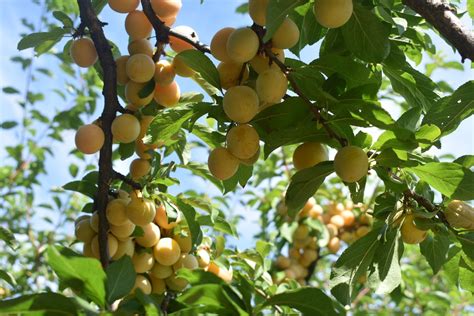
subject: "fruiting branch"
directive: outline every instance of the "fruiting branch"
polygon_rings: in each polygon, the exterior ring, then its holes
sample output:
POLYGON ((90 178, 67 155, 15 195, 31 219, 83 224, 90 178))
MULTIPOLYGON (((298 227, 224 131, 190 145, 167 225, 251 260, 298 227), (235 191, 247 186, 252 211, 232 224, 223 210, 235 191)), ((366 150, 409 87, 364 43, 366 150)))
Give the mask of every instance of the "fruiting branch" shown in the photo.
POLYGON ((99 59, 104 75, 104 84, 102 92, 104 96, 104 107, 101 116, 101 126, 104 132, 105 138, 104 143, 100 151, 98 189, 95 205, 99 218, 99 230, 98 235, 100 254, 100 260, 104 268, 108 266, 109 262, 107 232, 109 227, 106 216, 106 209, 108 201, 109 184, 113 178, 112 159, 112 141, 111 125, 116 116, 116 110, 120 107, 117 95, 117 81, 116 66, 111 48, 105 35, 102 28, 103 24, 98 18, 89 0, 77 0, 80 12, 81 24, 88 28, 98 54, 99 59))
POLYGON ((403 0, 402 2, 421 16, 429 23, 450 43, 457 49, 461 56, 463 63, 466 58, 474 62, 474 33, 460 21, 452 7, 450 7, 448 3, 442 0, 403 0))
POLYGON ((437 211, 437 207, 424 197, 410 190, 407 190, 403 192, 405 198, 410 198, 414 200, 420 205, 424 207, 427 211, 431 212, 435 212, 437 211))
POLYGON ((136 182, 122 174, 114 170, 113 173, 113 177, 116 179, 120 180, 129 185, 134 189, 137 190, 141 190, 143 189, 141 184, 136 182))

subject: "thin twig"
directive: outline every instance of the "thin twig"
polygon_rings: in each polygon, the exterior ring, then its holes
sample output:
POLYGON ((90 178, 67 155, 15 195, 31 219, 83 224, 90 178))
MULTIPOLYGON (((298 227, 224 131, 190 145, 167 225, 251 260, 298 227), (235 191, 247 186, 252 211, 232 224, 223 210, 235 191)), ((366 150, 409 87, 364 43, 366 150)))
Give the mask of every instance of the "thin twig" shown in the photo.
POLYGON ((131 186, 133 189, 138 190, 142 190, 142 185, 136 182, 122 174, 114 170, 113 173, 113 178, 120 180, 131 186))

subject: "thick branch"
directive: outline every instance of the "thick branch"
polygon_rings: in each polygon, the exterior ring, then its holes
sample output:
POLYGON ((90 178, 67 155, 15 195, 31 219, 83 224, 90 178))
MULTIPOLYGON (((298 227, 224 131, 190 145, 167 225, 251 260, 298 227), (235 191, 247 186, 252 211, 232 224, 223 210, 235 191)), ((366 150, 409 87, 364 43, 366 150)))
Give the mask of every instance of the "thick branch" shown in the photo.
POLYGON ((436 206, 429 201, 429 200, 422 196, 410 190, 407 190, 403 193, 405 197, 410 198, 414 200, 420 205, 430 212, 436 212, 437 210, 436 206))
POLYGON ((474 33, 468 27, 464 26, 460 20, 455 14, 449 4, 442 0, 403 0, 402 2, 420 15, 428 22, 449 42, 457 49, 461 56, 463 61, 467 58, 474 62, 474 33))
POLYGON ((105 139, 104 144, 100 151, 98 189, 96 201, 96 207, 99 217, 99 238, 100 258, 103 268, 107 267, 109 262, 108 245, 107 238, 108 224, 106 216, 106 208, 108 200, 109 185, 113 177, 112 162, 112 140, 111 125, 116 116, 116 111, 120 105, 117 97, 116 74, 116 66, 111 48, 105 36, 102 28, 103 24, 99 20, 92 7, 90 0, 77 0, 79 6, 81 22, 89 29, 91 36, 96 48, 104 75, 103 81, 104 81, 103 91, 104 99, 104 107, 101 116, 101 126, 105 135, 105 139))

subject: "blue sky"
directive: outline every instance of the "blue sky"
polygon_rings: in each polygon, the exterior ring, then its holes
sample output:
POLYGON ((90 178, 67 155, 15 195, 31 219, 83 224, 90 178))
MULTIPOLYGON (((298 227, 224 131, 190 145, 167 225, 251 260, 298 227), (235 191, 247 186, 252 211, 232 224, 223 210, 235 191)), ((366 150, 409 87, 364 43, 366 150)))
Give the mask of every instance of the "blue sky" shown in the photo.
MULTIPOLYGON (((16 45, 20 38, 18 33, 26 31, 20 22, 20 18, 27 16, 36 24, 40 14, 40 8, 27 0, 0 0, 0 87, 9 86, 14 86, 21 90, 24 89, 26 73, 22 72, 18 64, 13 64, 9 60, 13 55, 31 56, 32 51, 16 52, 16 45)), ((201 6, 199 0, 183 0, 183 8, 174 26, 185 24, 194 27, 202 42, 209 43, 214 33, 221 28, 228 26, 238 27, 251 24, 251 20, 246 16, 235 13, 235 8, 244 1, 223 0, 206 0, 201 6)), ((72 180, 65 162, 74 159, 67 154, 73 149, 73 143, 74 131, 68 131, 63 134, 70 142, 62 146, 54 147, 54 157, 49 157, 47 167, 49 174, 39 180, 44 184, 40 191, 46 194, 50 188, 57 187, 72 180)), ((52 114, 52 109, 63 109, 69 106, 54 94, 49 92, 54 88, 65 89, 65 79, 58 70, 57 65, 51 57, 40 57, 34 61, 37 67, 48 67, 57 74, 53 80, 42 77, 32 84, 32 91, 44 91, 46 95, 46 101, 39 104, 39 110, 52 114)), ((463 123, 456 132, 443 139, 443 146, 441 150, 433 150, 432 154, 444 154, 449 153, 457 156, 474 153, 474 121, 472 117, 463 123)), ((104 21, 109 23, 105 30, 107 36, 119 45, 120 49, 125 52, 128 39, 123 26, 125 15, 116 13, 106 7, 100 17, 104 21)), ((455 87, 473 78, 470 63, 466 61, 464 71, 434 71, 432 78, 437 81, 442 78, 455 87)), ((0 122, 20 118, 22 114, 20 107, 14 102, 18 97, 4 94, 0 91, 0 122)), ((239 244, 249 246, 251 242, 251 237, 258 227, 257 223, 259 216, 258 212, 243 209, 236 205, 238 213, 243 214, 246 219, 241 228, 248 233, 244 234, 239 244)), ((202 180, 190 177, 184 172, 180 172, 175 176, 180 178, 182 185, 173 189, 175 193, 190 188, 200 188, 204 191, 211 190, 209 194, 220 194, 217 190, 211 189, 209 185, 202 180)), ((5 158, 4 146, 15 143, 17 138, 14 133, 0 130, 0 160, 5 158)), ((453 52, 439 37, 435 37, 435 43, 444 53, 448 60, 460 61, 459 55, 453 52)), ((191 80, 180 78, 178 80, 182 91, 195 91, 200 89, 191 80)), ((302 59, 307 61, 316 58, 319 47, 316 45, 303 50, 302 59)), ((208 158, 204 151, 195 152, 192 159, 204 161, 208 158)), ((116 163, 116 168, 124 173, 127 172, 129 162, 116 163)))

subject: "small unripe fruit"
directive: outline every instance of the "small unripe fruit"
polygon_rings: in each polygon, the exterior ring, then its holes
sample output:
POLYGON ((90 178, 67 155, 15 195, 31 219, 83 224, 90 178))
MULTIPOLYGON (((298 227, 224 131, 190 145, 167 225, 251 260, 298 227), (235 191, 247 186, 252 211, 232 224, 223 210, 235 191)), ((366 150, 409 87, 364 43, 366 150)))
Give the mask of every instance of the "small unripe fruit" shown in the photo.
POLYGON ((144 226, 152 222, 155 216, 156 212, 155 208, 153 203, 143 198, 132 198, 128 205, 126 209, 128 218, 135 224, 140 226, 144 226))
POLYGON ((130 56, 126 64, 126 72, 129 78, 134 81, 140 83, 144 83, 149 81, 153 78, 155 71, 155 64, 151 57, 144 54, 137 54, 130 56))
POLYGON ((127 220, 124 224, 116 226, 117 225, 110 225, 110 229, 111 233, 119 239, 122 240, 131 236, 134 231, 136 227, 136 225, 131 222, 131 221, 127 219, 127 220))
POLYGON ((132 40, 142 39, 146 38, 150 35, 153 28, 151 24, 146 16, 143 11, 137 10, 130 12, 127 16, 125 20, 125 27, 126 31, 132 40))
POLYGON ((218 31, 214 36, 211 41, 210 48, 212 55, 218 60, 224 62, 228 62, 232 60, 227 52, 227 42, 230 35, 235 29, 231 27, 227 27, 218 31))
POLYGON ((367 173, 369 164, 367 154, 360 148, 356 146, 347 146, 339 149, 334 159, 334 168, 337 175, 345 182, 349 183, 353 183, 358 181, 364 177, 367 173))
POLYGON ((150 93, 144 97, 140 97, 140 94, 147 84, 148 83, 138 83, 131 81, 130 81, 126 84, 125 89, 125 94, 127 101, 138 107, 145 106, 143 105, 148 105, 153 100, 154 94, 154 89, 150 91, 150 93))
POLYGON ((261 26, 265 26, 266 24, 266 16, 267 8, 269 1, 270 0, 249 0, 248 4, 248 8, 249 14, 253 21, 257 24, 261 26))
POLYGON ((152 268, 154 264, 154 259, 152 254, 145 251, 144 251, 140 253, 135 253, 132 258, 132 261, 134 268, 137 273, 144 273, 152 269, 152 268))
MULTIPOLYGON (((223 107, 226 114, 230 119, 236 122, 241 123, 246 123, 255 117, 259 110, 259 99, 257 95, 254 90, 249 87, 245 86, 236 86, 229 89, 225 94, 223 100, 223 107)), ((251 153, 254 154, 255 152, 251 153)))
POLYGON ((176 275, 173 275, 171 276, 165 280, 165 282, 168 288, 173 291, 179 292, 185 289, 188 284, 188 281, 182 278, 178 278, 176 275))
POLYGON ((180 0, 151 0, 150 2, 154 12, 157 15, 162 19, 171 17, 175 17, 179 12, 182 6, 182 1, 180 0))
POLYGON ((152 287, 152 293, 155 294, 161 295, 165 293, 166 289, 166 284, 164 280, 162 279, 156 278, 152 276, 150 276, 152 287))
POLYGON ((409 244, 418 244, 422 242, 427 236, 427 231, 419 229, 415 224, 414 221, 414 216, 410 214, 406 216, 403 222, 401 229, 401 234, 403 242, 409 244))
POLYGON ((234 156, 225 148, 215 148, 210 154, 208 160, 208 166, 209 170, 213 176, 220 180, 226 180, 230 178, 237 172, 239 165, 239 160, 234 156))
POLYGON ((126 200, 122 199, 114 199, 107 204, 106 212, 107 220, 113 225, 119 226, 125 224, 129 221, 127 216, 126 213, 126 207, 128 203, 126 200))
POLYGON ((210 257, 209 252, 205 249, 198 249, 196 255, 197 253, 197 258, 199 265, 199 267, 203 268, 207 267, 210 263, 210 257))
POLYGON ((135 239, 136 243, 143 247, 148 248, 149 248, 157 244, 159 240, 161 235, 159 227, 155 224, 154 223, 150 223, 141 227, 144 231, 144 235, 135 239))
POLYGON ((86 68, 94 65, 98 58, 97 52, 94 44, 92 40, 84 37, 73 41, 70 47, 70 53, 71 57, 76 64, 81 67, 86 68))
POLYGON ((190 77, 194 76, 195 72, 195 71, 186 64, 182 57, 178 55, 174 57, 172 65, 174 70, 176 74, 182 77, 190 77))
POLYGON ((137 275, 136 277, 135 284, 131 292, 134 293, 137 288, 141 290, 145 295, 147 295, 151 294, 152 288, 152 286, 149 280, 149 279, 142 275, 137 275))
POLYGON ((249 28, 240 28, 233 31, 229 36, 227 43, 227 53, 230 58, 235 62, 240 63, 244 63, 250 61, 257 53, 259 46, 259 38, 253 30, 249 28))
POLYGON ((85 154, 93 154, 99 151, 102 147, 104 143, 105 137, 102 128, 94 124, 88 124, 80 127, 77 131, 75 136, 75 140, 76 148, 81 152, 85 154))
POLYGON ((139 39, 132 41, 128 44, 128 51, 130 55, 140 54, 144 54, 150 57, 154 56, 153 55, 153 47, 150 41, 144 38, 143 39, 139 39))
POLYGON ((136 140, 140 132, 140 123, 138 119, 134 115, 126 113, 119 116, 114 119, 112 123, 111 128, 112 134, 115 140, 122 143, 128 143, 132 142, 136 140))
POLYGON ((126 65, 128 60, 130 56, 126 55, 120 57, 115 60, 116 64, 117 76, 117 83, 120 85, 125 85, 130 79, 127 74, 126 69, 126 65))
POLYGON ((286 93, 288 86, 287 78, 284 73, 279 70, 270 68, 259 75, 256 82, 256 88, 257 94, 261 103, 266 104, 275 104, 280 102, 283 97, 286 93))
POLYGON ((318 23, 325 27, 330 28, 337 28, 342 26, 349 20, 352 15, 353 9, 353 5, 352 0, 316 0, 313 7, 313 12, 318 23))
MULTIPOLYGON (((195 47, 189 43, 186 42, 181 39, 178 38, 171 35, 170 34, 169 42, 170 46, 176 53, 180 53, 180 52, 191 49, 195 49, 195 47)), ((199 40, 199 38, 197 34, 191 27, 185 26, 178 26, 174 28, 171 30, 181 35, 186 37, 194 42, 200 41, 199 40)))
POLYGON ((76 239, 77 239, 85 243, 90 243, 93 238, 96 234, 96 233, 92 228, 90 224, 90 220, 88 219, 84 219, 75 225, 75 233, 76 239))
POLYGON ((232 87, 237 86, 241 83, 238 81, 244 82, 248 79, 249 75, 249 70, 247 64, 238 63, 231 61, 227 62, 220 62, 217 68, 219 75, 221 86, 222 88, 227 90, 232 87))
POLYGON ((338 252, 340 248, 340 242, 339 238, 335 237, 331 238, 327 246, 329 251, 334 254, 338 252))
POLYGON ((190 269, 191 270, 198 269, 199 265, 198 261, 194 255, 185 253, 181 255, 179 259, 173 266, 173 268, 175 272, 182 268, 190 269))
POLYGON ((128 13, 133 11, 137 8, 139 4, 139 0, 108 0, 108 4, 111 9, 119 13, 128 13))
POLYGON ((158 84, 157 83, 155 87, 154 98, 157 103, 165 107, 172 107, 178 104, 181 95, 179 86, 176 81, 171 82, 173 83, 163 86, 158 84))
POLYGON ((328 161, 328 154, 327 150, 325 146, 319 143, 313 142, 307 142, 309 143, 304 143, 297 147, 293 155, 293 163, 296 169, 299 170, 312 167, 323 161, 328 161))
POLYGON ((156 84, 161 85, 167 85, 171 84, 174 80, 176 74, 173 66, 169 61, 165 60, 159 60, 155 65, 154 79, 156 84))
POLYGON ((153 249, 155 259, 162 265, 170 266, 176 263, 179 259, 181 252, 179 245, 176 241, 171 238, 166 237, 160 239, 153 249))
POLYGON ((248 159, 255 155, 259 148, 259 136, 256 130, 252 126, 247 124, 233 126, 229 131, 226 137, 227 146, 228 150, 233 155, 239 159, 248 159))
POLYGON ((151 169, 151 165, 149 161, 149 160, 139 158, 132 161, 130 165, 130 175, 133 180, 137 180, 145 176, 149 173, 151 169))
POLYGON ((273 47, 282 49, 286 49, 290 48, 294 46, 298 43, 300 34, 298 27, 288 16, 283 21, 279 28, 275 32, 272 38, 272 43, 273 47))
POLYGON ((190 232, 187 230, 186 230, 182 233, 186 233, 186 235, 179 233, 173 236, 173 238, 179 245, 182 253, 188 253, 191 251, 192 247, 192 240, 190 232))
POLYGON ((153 267, 150 272, 151 275, 156 278, 161 279, 165 279, 169 277, 174 273, 173 270, 172 266, 167 266, 159 264, 161 263, 155 262, 154 266, 153 267))
MULTIPOLYGON (((118 242, 116 238, 111 234, 108 234, 107 237, 108 245, 109 257, 113 257, 115 254, 118 248, 118 242)), ((98 235, 97 235, 92 239, 91 244, 91 250, 95 257, 99 258, 100 256, 100 251, 99 246, 98 235)))

